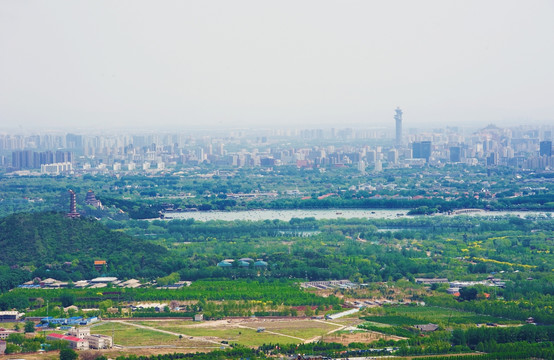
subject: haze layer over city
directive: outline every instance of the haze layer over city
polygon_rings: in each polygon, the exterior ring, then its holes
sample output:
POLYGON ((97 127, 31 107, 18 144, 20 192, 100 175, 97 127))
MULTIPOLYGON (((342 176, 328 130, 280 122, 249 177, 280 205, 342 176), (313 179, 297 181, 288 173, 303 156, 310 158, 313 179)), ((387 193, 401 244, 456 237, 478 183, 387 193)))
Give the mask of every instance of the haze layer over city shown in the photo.
POLYGON ((266 127, 322 128, 341 127, 366 128, 381 127, 389 122, 391 109, 401 106, 411 126, 419 128, 449 125, 477 127, 491 123, 502 126, 551 124, 554 120, 554 106, 551 100, 551 90, 554 86, 553 5, 551 1, 532 1, 529 5, 516 1, 391 1, 383 2, 283 1, 276 3, 249 1, 156 2, 136 1, 35 2, 5 1, 1 3, 0 40, 0 128, 77 130, 122 128, 166 130, 207 128, 266 127))

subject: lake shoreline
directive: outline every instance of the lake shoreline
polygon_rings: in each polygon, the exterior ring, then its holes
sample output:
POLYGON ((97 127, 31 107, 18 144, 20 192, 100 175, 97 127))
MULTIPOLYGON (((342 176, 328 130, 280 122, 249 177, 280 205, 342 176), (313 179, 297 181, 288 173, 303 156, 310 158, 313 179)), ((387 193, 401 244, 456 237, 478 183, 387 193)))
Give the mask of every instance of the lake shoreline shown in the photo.
POLYGON ((237 210, 225 211, 219 210, 199 211, 165 212, 163 218, 153 219, 148 220, 178 220, 193 219, 196 221, 208 221, 215 220, 230 221, 241 220, 248 221, 278 220, 289 221, 293 218, 308 218, 312 217, 317 220, 330 219, 338 219, 342 218, 349 219, 356 218, 379 219, 395 219, 404 217, 433 216, 503 216, 508 215, 520 217, 528 215, 541 216, 548 216, 554 212, 528 211, 517 210, 509 211, 494 211, 478 209, 461 209, 456 212, 451 214, 445 213, 440 213, 429 215, 408 215, 409 209, 284 209, 280 210, 268 209, 258 209, 254 210, 237 210))

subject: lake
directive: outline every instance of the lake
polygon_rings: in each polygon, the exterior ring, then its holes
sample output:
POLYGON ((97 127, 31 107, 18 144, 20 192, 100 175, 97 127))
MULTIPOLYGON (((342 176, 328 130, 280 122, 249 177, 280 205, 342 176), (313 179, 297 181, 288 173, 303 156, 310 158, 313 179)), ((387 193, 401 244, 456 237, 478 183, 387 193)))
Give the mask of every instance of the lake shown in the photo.
MULTIPOLYGON (((186 219, 191 218, 198 221, 223 220, 223 221, 246 220, 254 221, 280 219, 278 220, 288 221, 293 218, 303 218, 312 217, 316 219, 360 218, 391 219, 401 218, 407 216, 408 209, 322 209, 293 209, 289 210, 258 210, 236 211, 207 211, 166 213, 166 219, 186 219)), ((471 216, 501 216, 510 215, 522 217, 531 216, 546 216, 547 212, 512 212, 508 211, 490 212, 481 211, 466 214, 452 215, 433 215, 436 216, 458 216, 462 215, 471 216)))

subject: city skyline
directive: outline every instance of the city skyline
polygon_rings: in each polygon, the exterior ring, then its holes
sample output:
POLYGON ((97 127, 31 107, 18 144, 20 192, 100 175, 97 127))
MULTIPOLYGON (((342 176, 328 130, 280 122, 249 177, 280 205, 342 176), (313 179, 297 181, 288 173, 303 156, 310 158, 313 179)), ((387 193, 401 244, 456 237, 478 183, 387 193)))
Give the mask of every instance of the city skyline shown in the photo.
POLYGON ((328 1, 268 4, 251 1, 228 3, 217 1, 194 3, 168 2, 161 4, 145 1, 111 3, 107 1, 28 3, 9 1, 1 3, 0 44, 4 53, 0 60, 0 128, 5 129, 122 128, 145 129, 209 129, 241 127, 382 127, 394 128, 393 109, 399 106, 404 110, 404 128, 438 126, 447 122, 455 126, 478 126, 491 123, 506 126, 522 123, 536 125, 553 123, 554 109, 549 94, 554 82, 554 43, 549 39, 554 27, 551 21, 554 5, 546 0, 525 4, 515 1, 465 2, 461 4, 443 1, 370 3, 358 1, 338 4, 328 1))
MULTIPOLYGON (((368 168, 381 173, 384 165, 389 168, 402 168, 419 167, 423 165, 442 166, 446 164, 460 164, 464 166, 507 166, 516 169, 551 170, 554 166, 552 155, 552 125, 535 128, 527 126, 505 128, 489 125, 476 132, 464 132, 454 127, 436 129, 430 132, 417 132, 409 131, 400 137, 401 131, 355 129, 351 128, 258 131, 233 131, 224 135, 214 133, 198 136, 188 133, 113 134, 109 135, 68 133, 61 134, 8 135, 0 134, 0 167, 10 171, 28 170, 43 174, 96 173, 156 172, 177 171, 181 166, 250 167, 270 168, 289 165, 294 165, 299 168, 314 168, 332 166, 354 166, 363 174, 368 168)), ((401 120, 401 110, 397 108, 396 120, 401 120)))

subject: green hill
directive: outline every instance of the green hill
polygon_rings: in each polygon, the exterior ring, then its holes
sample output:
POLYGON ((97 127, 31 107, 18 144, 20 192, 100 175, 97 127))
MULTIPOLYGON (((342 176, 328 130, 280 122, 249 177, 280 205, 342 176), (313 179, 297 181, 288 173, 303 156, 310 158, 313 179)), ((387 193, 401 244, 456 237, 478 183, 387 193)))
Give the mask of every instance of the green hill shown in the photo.
POLYGON ((117 276, 121 278, 138 277, 151 278, 166 275, 172 269, 166 269, 164 263, 168 256, 167 249, 140 239, 136 239, 120 232, 110 230, 97 221, 86 219, 70 219, 59 213, 13 214, 0 220, 0 265, 7 265, 13 268, 26 268, 33 272, 33 276, 50 277, 60 280, 77 280, 102 275, 117 276), (107 260, 107 266, 97 272, 93 267, 94 260, 107 260))

